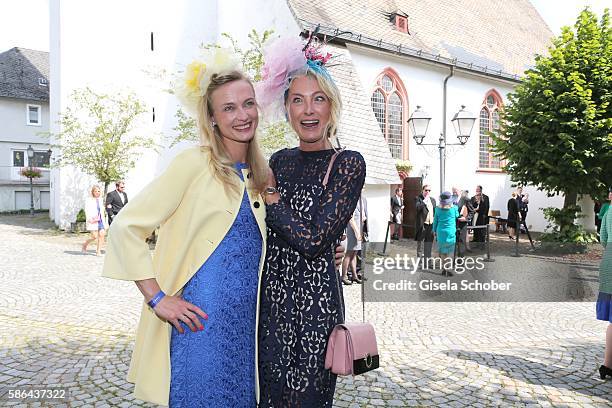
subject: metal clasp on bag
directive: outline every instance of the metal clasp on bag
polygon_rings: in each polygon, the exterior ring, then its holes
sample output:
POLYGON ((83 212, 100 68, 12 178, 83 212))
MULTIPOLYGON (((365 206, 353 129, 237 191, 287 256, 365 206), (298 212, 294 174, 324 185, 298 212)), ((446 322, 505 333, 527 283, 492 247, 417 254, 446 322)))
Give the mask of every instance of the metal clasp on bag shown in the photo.
POLYGON ((373 361, 372 356, 368 353, 364 359, 365 363, 365 364, 368 369, 372 367, 373 361), (368 359, 369 357, 369 361, 368 363, 368 359))

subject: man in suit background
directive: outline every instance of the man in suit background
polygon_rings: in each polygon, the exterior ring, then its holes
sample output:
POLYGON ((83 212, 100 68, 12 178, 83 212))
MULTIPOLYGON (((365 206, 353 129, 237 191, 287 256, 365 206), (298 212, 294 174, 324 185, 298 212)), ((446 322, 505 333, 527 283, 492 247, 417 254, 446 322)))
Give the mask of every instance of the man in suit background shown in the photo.
MULTIPOLYGON (((471 198, 471 204, 475 211, 474 218, 475 216, 474 225, 477 226, 489 225, 489 197, 482 193, 482 186, 478 185, 476 188, 476 195, 471 198)), ((484 228, 474 229, 474 235, 473 242, 481 243, 485 243, 486 232, 484 228)), ((482 248, 485 244, 477 244, 482 248)))
POLYGON ((399 187, 395 189, 395 195, 391 199, 391 210, 392 222, 394 223, 391 239, 399 239, 400 225, 402 222, 402 211, 404 207, 403 200, 403 190, 399 187))
POLYGON ((417 242, 417 258, 425 258, 425 262, 428 262, 432 255, 432 249, 434 237, 432 231, 436 202, 434 198, 430 195, 431 189, 429 185, 423 185, 422 193, 415 198, 416 210, 416 230, 415 239, 417 242))
POLYGON ((121 180, 115 183, 116 189, 112 191, 107 194, 106 203, 106 209, 108 216, 109 226, 114 218, 124 206, 128 202, 128 198, 125 192, 125 183, 121 180))
POLYGON ((519 186, 517 190, 517 199, 520 215, 521 213, 521 220, 520 231, 524 233, 526 224, 526 218, 528 210, 529 198, 529 194, 527 193, 523 194, 523 187, 519 186))

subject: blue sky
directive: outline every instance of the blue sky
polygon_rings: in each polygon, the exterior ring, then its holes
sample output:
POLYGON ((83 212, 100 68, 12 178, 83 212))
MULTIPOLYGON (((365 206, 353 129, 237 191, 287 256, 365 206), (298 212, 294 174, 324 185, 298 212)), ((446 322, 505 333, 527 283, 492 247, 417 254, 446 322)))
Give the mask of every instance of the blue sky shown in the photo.
MULTIPOLYGON (((16 46, 46 51, 49 49, 49 35, 48 10, 49 0, 21 0, 17 1, 4 1, 2 5, 3 16, 11 16, 11 18, 4 18, 0 28, 0 52, 16 46)), ((601 15, 605 6, 612 8, 612 0, 530 0, 555 34, 559 34, 562 25, 573 25, 578 14, 588 4, 597 14, 601 15)))

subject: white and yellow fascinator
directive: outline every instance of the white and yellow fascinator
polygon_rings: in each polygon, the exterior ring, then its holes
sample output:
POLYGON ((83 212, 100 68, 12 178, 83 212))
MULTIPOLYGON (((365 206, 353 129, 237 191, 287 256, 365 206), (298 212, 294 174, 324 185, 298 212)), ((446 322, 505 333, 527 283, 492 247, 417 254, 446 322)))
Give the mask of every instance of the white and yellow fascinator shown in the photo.
POLYGON ((222 47, 213 47, 203 50, 201 56, 187 65, 185 70, 177 75, 177 79, 174 88, 174 94, 183 106, 186 112, 196 118, 198 104, 200 100, 204 95, 211 81, 212 76, 234 71, 242 71, 242 64, 240 59, 231 49, 222 47))

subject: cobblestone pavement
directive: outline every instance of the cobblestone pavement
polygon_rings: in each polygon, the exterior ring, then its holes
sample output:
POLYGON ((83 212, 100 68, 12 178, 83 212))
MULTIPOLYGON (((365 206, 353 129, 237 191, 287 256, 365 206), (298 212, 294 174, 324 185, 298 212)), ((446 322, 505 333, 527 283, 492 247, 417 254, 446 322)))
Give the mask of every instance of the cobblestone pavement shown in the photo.
MULTIPOLYGON (((335 407, 415 406, 552 406, 609 407, 612 400, 612 381, 600 381, 596 371, 602 360, 606 323, 594 320, 594 303, 367 303, 366 318, 377 327, 382 368, 355 378, 343 378, 338 383, 335 407)), ((0 406, 149 406, 131 397, 132 385, 125 381, 141 299, 133 283, 108 280, 100 277, 103 258, 81 254, 79 246, 83 236, 72 238, 39 234, 37 229, 3 223, 0 218, 0 390, 17 386, 62 386, 70 388, 69 402, 0 402, 0 406)), ((354 285, 345 290, 350 320, 360 320, 359 287, 354 285)))

